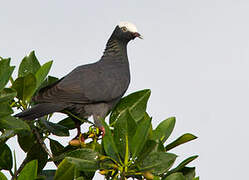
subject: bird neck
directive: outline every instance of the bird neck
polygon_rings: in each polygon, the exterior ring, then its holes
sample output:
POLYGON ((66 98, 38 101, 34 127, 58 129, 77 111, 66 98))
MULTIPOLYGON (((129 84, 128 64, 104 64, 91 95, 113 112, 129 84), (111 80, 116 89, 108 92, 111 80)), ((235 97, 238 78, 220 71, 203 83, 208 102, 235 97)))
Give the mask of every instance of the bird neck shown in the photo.
POLYGON ((128 61, 127 50, 127 46, 128 42, 124 42, 119 40, 110 38, 107 43, 102 57, 101 60, 107 60, 124 61, 128 61))

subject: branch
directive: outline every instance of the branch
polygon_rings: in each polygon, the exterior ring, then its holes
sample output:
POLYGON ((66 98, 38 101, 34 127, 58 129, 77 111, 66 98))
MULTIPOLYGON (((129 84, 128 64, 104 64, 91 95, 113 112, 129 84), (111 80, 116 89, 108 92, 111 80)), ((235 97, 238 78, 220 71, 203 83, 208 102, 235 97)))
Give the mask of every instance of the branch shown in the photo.
POLYGON ((11 179, 12 180, 16 180, 17 178, 17 176, 22 170, 28 161, 27 155, 26 157, 23 161, 19 168, 18 169, 14 174, 11 179))
MULTIPOLYGON (((36 128, 34 128, 33 131, 36 136, 37 139, 39 143, 42 147, 46 153, 47 153, 51 160, 52 159, 53 160, 53 155, 52 154, 46 146, 44 142, 40 136, 40 135, 36 128)), ((55 165, 58 166, 58 164, 53 161, 55 165)))

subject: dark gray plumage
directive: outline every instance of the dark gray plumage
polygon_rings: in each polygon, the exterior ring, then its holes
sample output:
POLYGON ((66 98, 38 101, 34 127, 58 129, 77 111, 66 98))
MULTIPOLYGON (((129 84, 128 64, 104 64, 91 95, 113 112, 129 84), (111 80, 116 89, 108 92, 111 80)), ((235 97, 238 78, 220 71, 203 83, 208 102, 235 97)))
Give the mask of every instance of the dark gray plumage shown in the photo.
MULTIPOLYGON (((27 110, 15 115, 18 117, 29 120, 41 117, 54 112, 60 112, 67 110, 76 115, 82 118, 86 118, 93 115, 94 121, 97 127, 98 127, 104 132, 104 130, 99 118, 104 118, 108 113, 121 98, 128 88, 130 81, 130 75, 129 64, 127 54, 127 45, 129 41, 137 37, 141 37, 137 31, 136 33, 136 28, 133 24, 126 22, 122 22, 116 27, 108 41, 103 55, 100 60, 94 63, 80 66, 76 68, 67 75, 55 83, 40 90, 36 96, 32 98, 38 104, 27 110)), ((79 128, 80 124, 77 120, 75 120, 78 130, 78 136, 80 132, 79 128)))

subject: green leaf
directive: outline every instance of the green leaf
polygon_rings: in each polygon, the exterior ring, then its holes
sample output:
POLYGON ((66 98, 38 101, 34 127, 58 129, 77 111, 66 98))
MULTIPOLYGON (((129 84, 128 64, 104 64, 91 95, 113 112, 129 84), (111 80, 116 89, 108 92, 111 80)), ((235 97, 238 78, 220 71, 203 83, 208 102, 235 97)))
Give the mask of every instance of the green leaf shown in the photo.
POLYGON ((181 173, 177 172, 179 173, 174 173, 170 175, 164 179, 162 180, 186 180, 182 173, 181 173))
POLYGON ((7 144, 0 144, 0 170, 3 169, 7 170, 11 170, 13 165, 13 163, 11 151, 7 144))
POLYGON ((50 132, 55 135, 60 136, 69 136, 69 132, 68 128, 64 127, 64 126, 54 123, 48 121, 44 119, 40 119, 42 120, 40 121, 43 126, 50 132))
POLYGON ((163 121, 159 124, 155 130, 153 130, 152 139, 153 140, 160 140, 164 143, 168 138, 172 132, 174 128, 175 124, 175 117, 170 117, 172 118, 169 118, 163 121))
POLYGON ((192 179, 194 180, 199 180, 199 177, 195 177, 195 178, 192 179))
POLYGON ((14 82, 12 88, 16 90, 17 92, 17 97, 22 100, 24 101, 26 100, 30 101, 31 98, 35 91, 36 85, 36 79, 34 75, 32 74, 25 75, 27 76, 17 78, 14 82))
POLYGON ((159 175, 166 172, 170 169, 174 162, 177 156, 174 154, 163 152, 153 152, 147 156, 141 163, 140 167, 140 171, 150 171, 154 173, 155 175, 159 175))
POLYGON ((45 176, 45 180, 53 180, 55 175, 56 170, 42 170, 40 174, 43 176, 45 176))
POLYGON ((0 179, 3 180, 8 180, 6 176, 1 172, 0 173, 0 179))
POLYGON ((195 176, 195 167, 185 167, 181 169, 181 171, 185 177, 185 180, 193 180, 195 176))
POLYGON ((22 171, 21 170, 19 177, 18 175, 18 180, 34 180, 37 176, 37 172, 38 164, 37 160, 33 160, 33 161, 28 162, 24 167, 22 171))
POLYGON ((64 159, 59 165, 57 170, 56 171, 55 175, 54 180, 73 180, 74 178, 75 165, 71 164, 72 163, 69 163, 67 159, 64 159))
POLYGON ((10 58, 6 59, 0 59, 0 78, 1 76, 0 81, 0 92, 3 89, 8 82, 15 67, 16 66, 10 66, 10 58))
POLYGON ((29 55, 24 57, 19 67, 18 72, 18 77, 23 77, 31 73, 34 75, 39 69, 41 67, 40 64, 35 55, 35 53, 33 50, 29 55))
POLYGON ((32 160, 38 160, 38 173, 40 173, 46 164, 48 159, 48 155, 47 154, 38 142, 36 142, 31 148, 28 152, 27 155, 27 160, 28 162, 32 160))
POLYGON ((93 150, 88 148, 83 148, 85 149, 79 149, 69 152, 68 152, 66 156, 68 157, 72 157, 86 160, 96 160, 96 159, 98 156, 98 152, 97 152, 93 150))
POLYGON ((150 128, 151 128, 151 118, 147 115, 145 115, 143 119, 138 123, 137 128, 135 134, 132 139, 131 142, 131 147, 132 157, 133 159, 140 153, 143 148, 145 144, 146 143, 150 128))
POLYGON ((49 138, 50 142, 50 148, 52 152, 53 156, 57 156, 60 155, 63 151, 64 150, 64 146, 62 145, 57 141, 50 139, 49 138))
POLYGON ((196 155, 194 156, 192 156, 188 158, 183 161, 175 168, 170 171, 169 170, 169 174, 176 172, 178 172, 182 170, 185 166, 194 160, 199 156, 196 155))
POLYGON ((84 180, 84 177, 79 177, 77 178, 75 179, 77 180, 84 180))
POLYGON ((36 88, 40 87, 40 86, 48 74, 52 65, 53 61, 50 61, 46 63, 41 66, 38 70, 35 75, 37 82, 36 80, 37 84, 36 82, 36 88))
POLYGON ((126 143, 126 137, 128 137, 128 146, 131 146, 131 141, 136 131, 136 127, 137 125, 133 118, 131 116, 128 110, 126 110, 124 114, 123 112, 120 117, 119 116, 114 126, 114 141, 121 157, 124 159, 125 155, 126 143))
POLYGON ((168 151, 174 148, 179 145, 183 144, 192 140, 196 139, 197 137, 189 133, 187 133, 181 136, 177 139, 171 143, 169 144, 165 147, 166 151, 168 151))
POLYGON ((84 177, 86 179, 92 179, 97 168, 98 170, 99 168, 99 164, 98 159, 99 155, 98 152, 95 151, 91 149, 85 148, 81 149, 78 149, 67 153, 66 156, 69 157, 81 160, 78 162, 77 160, 77 164, 75 164, 77 168, 80 172, 80 175, 84 177), (86 166, 87 166, 86 168, 84 167, 78 168, 78 163, 83 163, 85 167, 86 166))
POLYGON ((58 161, 62 160, 66 157, 68 153, 77 149, 77 147, 69 145, 65 147, 64 147, 62 151, 60 152, 58 156, 54 156, 53 159, 54 161, 58 161))
POLYGON ((20 146, 24 152, 28 152, 34 144, 35 140, 35 138, 33 134, 34 133, 28 132, 30 133, 19 133, 17 137, 18 137, 18 142, 20 146))
POLYGON ((0 93, 0 103, 4 102, 8 102, 12 100, 17 94, 16 90, 11 88, 4 88, 0 93))
POLYGON ((10 116, 3 116, 5 117, 0 117, 0 127, 6 129, 10 130, 14 130, 17 134, 17 132, 26 131, 30 131, 30 128, 28 124, 20 119, 10 116))
POLYGON ((53 84, 59 80, 58 78, 52 76, 49 76, 42 82, 41 86, 37 89, 40 89, 53 84))
POLYGON ((70 130, 75 129, 75 122, 69 117, 68 117, 64 119, 59 122, 58 123, 58 124, 68 128, 70 130))
POLYGON ((10 103, 5 102, 4 103, 0 103, 0 117, 9 115, 13 113, 13 111, 9 104, 10 103))
POLYGON ((1 134, 0 139, 0 144, 7 141, 8 139, 14 136, 16 135, 14 134, 16 134, 14 130, 5 130, 4 133, 1 134))
POLYGON ((88 160, 76 158, 68 157, 64 158, 70 163, 74 165, 76 165, 74 166, 78 169, 77 170, 81 171, 85 171, 94 172, 99 169, 99 164, 97 160, 88 160))
POLYGON ((125 113, 126 109, 129 108, 130 113, 134 120, 137 122, 143 117, 146 110, 147 104, 147 102, 150 96, 151 92, 149 89, 145 89, 131 94, 121 99, 112 112, 110 116, 110 120, 109 122, 112 126, 117 119, 117 118, 123 114, 121 113, 125 113))
POLYGON ((145 158, 152 152, 154 152, 157 146, 157 142, 156 142, 153 140, 147 140, 144 146, 144 147, 139 155, 138 162, 139 160, 139 162, 145 158))
POLYGON ((102 122, 102 123, 105 129, 105 135, 102 140, 102 143, 105 151, 107 155, 113 158, 118 161, 120 159, 119 157, 119 153, 113 138, 112 133, 109 127, 103 119, 102 122))

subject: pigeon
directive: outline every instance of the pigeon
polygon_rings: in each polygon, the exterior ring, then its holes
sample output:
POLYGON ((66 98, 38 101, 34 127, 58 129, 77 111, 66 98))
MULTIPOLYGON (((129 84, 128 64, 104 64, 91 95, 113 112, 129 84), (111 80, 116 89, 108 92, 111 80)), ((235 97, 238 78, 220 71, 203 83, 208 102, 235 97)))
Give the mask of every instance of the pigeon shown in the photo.
POLYGON ((93 116, 95 126, 101 130, 104 137, 105 130, 100 119, 104 119, 119 101, 126 91, 130 83, 130 72, 127 51, 127 45, 130 40, 133 40, 138 37, 142 39, 142 36, 138 33, 135 25, 129 22, 120 22, 115 28, 108 41, 107 42, 106 47, 102 56, 98 62, 79 66, 74 69, 68 74, 56 82, 41 89, 32 99, 36 103, 33 107, 15 115, 17 117, 27 120, 33 120, 54 112, 70 112, 71 116, 69 115, 74 121, 78 132, 76 137, 81 134, 80 128, 81 122, 76 117, 86 119, 93 116))

